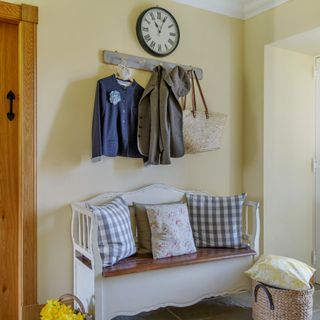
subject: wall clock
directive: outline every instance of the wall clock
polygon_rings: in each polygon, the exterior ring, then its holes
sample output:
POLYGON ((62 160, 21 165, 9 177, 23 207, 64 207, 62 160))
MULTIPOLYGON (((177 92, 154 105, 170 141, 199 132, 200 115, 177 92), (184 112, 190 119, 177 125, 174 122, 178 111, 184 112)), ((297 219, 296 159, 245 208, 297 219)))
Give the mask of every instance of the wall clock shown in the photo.
POLYGON ((137 21, 136 28, 137 35, 140 43, 143 48, 149 53, 156 56, 166 56, 172 53, 177 47, 179 43, 180 37, 180 33, 178 25, 175 19, 171 13, 166 10, 162 8, 156 7, 151 8, 147 9, 141 13, 137 21))

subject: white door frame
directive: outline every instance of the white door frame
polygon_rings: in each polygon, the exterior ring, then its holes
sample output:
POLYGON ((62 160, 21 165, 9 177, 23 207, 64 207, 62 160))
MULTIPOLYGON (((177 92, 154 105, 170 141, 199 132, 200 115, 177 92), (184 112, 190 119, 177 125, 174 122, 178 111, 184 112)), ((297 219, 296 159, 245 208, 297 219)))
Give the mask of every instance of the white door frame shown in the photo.
POLYGON ((316 136, 315 157, 314 161, 315 183, 315 243, 314 248, 313 263, 317 270, 316 275, 316 282, 320 284, 320 170, 319 166, 320 162, 320 56, 315 58, 315 120, 315 131, 316 136))

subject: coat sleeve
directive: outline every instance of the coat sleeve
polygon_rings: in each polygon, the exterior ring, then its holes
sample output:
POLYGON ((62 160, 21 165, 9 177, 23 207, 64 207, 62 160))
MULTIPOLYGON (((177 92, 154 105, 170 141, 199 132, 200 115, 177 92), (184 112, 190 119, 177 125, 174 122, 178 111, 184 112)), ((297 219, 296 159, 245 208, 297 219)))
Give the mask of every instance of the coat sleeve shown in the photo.
POLYGON ((97 83, 95 99, 93 116, 92 133, 92 157, 93 159, 102 156, 102 126, 103 104, 103 100, 101 96, 102 95, 101 84, 100 82, 97 83))

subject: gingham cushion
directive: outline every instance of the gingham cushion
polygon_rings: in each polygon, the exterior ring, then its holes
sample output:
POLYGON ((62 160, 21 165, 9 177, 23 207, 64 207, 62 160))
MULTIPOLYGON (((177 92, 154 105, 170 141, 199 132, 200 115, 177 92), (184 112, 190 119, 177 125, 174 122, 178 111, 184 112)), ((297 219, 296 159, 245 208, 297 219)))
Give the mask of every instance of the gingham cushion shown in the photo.
POLYGON ((242 233, 242 210, 243 204, 246 198, 246 194, 224 197, 209 196, 201 194, 193 194, 189 193, 187 197, 190 219, 191 224, 195 241, 197 247, 222 247, 235 248, 246 247, 241 243, 242 233))
POLYGON ((103 206, 97 206, 89 205, 96 217, 98 225, 98 245, 100 252, 103 267, 111 266, 120 260, 132 255, 136 252, 136 248, 132 231, 131 226, 129 209, 124 200, 120 197, 117 197, 103 206))

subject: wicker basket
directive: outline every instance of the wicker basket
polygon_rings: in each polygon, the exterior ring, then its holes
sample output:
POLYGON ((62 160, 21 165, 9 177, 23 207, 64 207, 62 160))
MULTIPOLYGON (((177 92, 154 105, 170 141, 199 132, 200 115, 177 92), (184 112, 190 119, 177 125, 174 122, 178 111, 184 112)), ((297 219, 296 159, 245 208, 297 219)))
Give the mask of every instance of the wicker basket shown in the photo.
POLYGON ((85 309, 83 304, 79 298, 72 294, 65 294, 59 297, 58 301, 62 303, 69 302, 70 304, 71 300, 73 304, 77 304, 79 309, 75 310, 76 311, 80 311, 84 316, 84 320, 92 320, 94 319, 93 316, 85 312, 85 309))
POLYGON ((312 320, 313 298, 314 288, 304 291, 285 290, 276 288, 257 282, 253 281, 253 313, 252 315, 254 320, 312 320))

